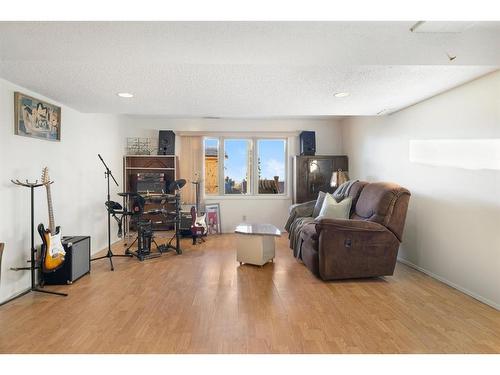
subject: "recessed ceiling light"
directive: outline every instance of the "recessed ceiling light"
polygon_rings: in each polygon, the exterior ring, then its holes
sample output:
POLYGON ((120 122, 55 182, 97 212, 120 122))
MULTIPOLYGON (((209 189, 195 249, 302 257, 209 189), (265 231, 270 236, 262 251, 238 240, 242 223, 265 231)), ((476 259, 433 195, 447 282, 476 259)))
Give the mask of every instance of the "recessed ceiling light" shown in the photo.
POLYGON ((117 93, 118 96, 124 98, 133 98, 134 96, 133 94, 125 92, 124 92, 117 93))
POLYGON ((339 93, 335 93, 334 96, 338 98, 341 98, 346 97, 350 95, 350 93, 346 92, 337 92, 339 93))

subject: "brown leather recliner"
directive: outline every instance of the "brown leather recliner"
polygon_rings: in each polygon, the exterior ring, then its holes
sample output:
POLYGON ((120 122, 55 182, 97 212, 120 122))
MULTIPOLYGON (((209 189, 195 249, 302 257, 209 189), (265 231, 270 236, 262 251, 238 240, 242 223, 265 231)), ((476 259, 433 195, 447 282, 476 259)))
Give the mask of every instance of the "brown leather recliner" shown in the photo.
POLYGON ((358 199, 353 201, 354 206, 351 210, 351 220, 341 219, 321 219, 306 225, 301 232, 301 250, 303 263, 316 275, 325 280, 330 280, 384 276, 392 275, 394 271, 399 247, 402 237, 410 195, 408 190, 394 183, 379 182, 375 183, 357 182, 351 189, 354 195, 359 195, 358 199))

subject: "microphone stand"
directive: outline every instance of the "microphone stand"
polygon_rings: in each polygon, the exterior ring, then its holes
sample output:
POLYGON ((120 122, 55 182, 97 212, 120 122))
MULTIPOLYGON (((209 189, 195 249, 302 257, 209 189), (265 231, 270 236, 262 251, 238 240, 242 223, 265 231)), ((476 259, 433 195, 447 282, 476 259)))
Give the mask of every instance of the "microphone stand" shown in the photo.
MULTIPOLYGON (((108 211, 108 250, 106 255, 91 259, 91 261, 99 260, 101 259, 108 258, 110 262, 111 271, 114 271, 114 267, 112 259, 114 257, 130 257, 130 255, 120 254, 114 254, 111 249, 111 214, 109 208, 108 211)), ((109 202, 111 201, 110 196, 110 176, 118 187, 119 186, 111 171, 108 167, 103 159, 100 154, 97 155, 103 164, 106 170, 105 173, 105 177, 107 181, 107 207, 109 207, 109 202)))

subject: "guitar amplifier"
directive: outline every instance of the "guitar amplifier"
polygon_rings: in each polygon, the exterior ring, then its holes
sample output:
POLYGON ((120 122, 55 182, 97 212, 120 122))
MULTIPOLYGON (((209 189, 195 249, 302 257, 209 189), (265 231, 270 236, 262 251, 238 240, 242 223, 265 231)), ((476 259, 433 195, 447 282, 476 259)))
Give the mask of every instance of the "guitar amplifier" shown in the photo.
POLYGON ((62 266, 54 272, 48 273, 42 273, 42 277, 45 284, 51 285, 72 284, 72 283, 90 272, 90 252, 91 238, 88 236, 65 236, 62 240, 64 248, 66 252, 65 260, 62 266))
POLYGON ((190 211, 180 211, 181 218, 180 223, 180 233, 183 237, 192 235, 191 229, 192 221, 192 217, 190 211))

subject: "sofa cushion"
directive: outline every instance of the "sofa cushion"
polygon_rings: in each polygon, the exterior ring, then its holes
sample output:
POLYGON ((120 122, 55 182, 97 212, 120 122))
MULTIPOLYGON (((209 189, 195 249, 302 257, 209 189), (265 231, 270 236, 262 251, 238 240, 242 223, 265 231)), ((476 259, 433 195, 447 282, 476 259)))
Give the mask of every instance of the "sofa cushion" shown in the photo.
POLYGON ((368 183, 369 182, 363 181, 358 181, 352 185, 350 190, 349 191, 348 196, 352 197, 351 211, 350 216, 352 219, 352 214, 354 213, 357 202, 361 193, 363 189, 368 183))
POLYGON ((321 191, 318 193, 318 197, 317 199, 313 210, 312 217, 315 218, 319 215, 321 209, 327 193, 321 191))
POLYGON ((350 212, 352 200, 351 197, 347 197, 338 203, 331 194, 326 194, 324 201, 319 214, 315 219, 324 219, 322 218, 331 219, 349 219, 350 212))

